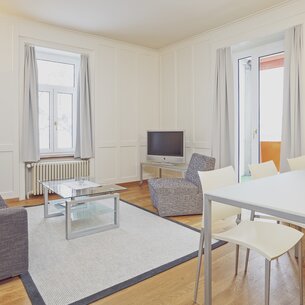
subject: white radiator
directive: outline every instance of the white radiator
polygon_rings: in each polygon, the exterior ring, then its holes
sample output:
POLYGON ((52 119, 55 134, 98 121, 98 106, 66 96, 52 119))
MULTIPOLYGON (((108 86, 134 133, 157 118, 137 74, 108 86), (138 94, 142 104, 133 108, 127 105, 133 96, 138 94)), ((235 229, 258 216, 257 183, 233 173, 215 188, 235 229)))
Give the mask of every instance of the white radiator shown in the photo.
POLYGON ((80 160, 78 161, 49 161, 34 163, 31 164, 32 178, 32 185, 33 195, 39 195, 43 194, 43 190, 41 185, 39 181, 53 180, 68 179, 78 177, 85 177, 90 175, 89 170, 89 160, 80 160))

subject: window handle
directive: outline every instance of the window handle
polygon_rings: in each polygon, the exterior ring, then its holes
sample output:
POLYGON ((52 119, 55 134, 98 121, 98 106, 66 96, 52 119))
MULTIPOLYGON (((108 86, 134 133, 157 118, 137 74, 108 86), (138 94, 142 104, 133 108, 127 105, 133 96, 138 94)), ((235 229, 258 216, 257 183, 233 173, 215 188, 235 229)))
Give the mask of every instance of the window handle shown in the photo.
POLYGON ((57 131, 58 125, 57 121, 54 121, 54 125, 57 131))

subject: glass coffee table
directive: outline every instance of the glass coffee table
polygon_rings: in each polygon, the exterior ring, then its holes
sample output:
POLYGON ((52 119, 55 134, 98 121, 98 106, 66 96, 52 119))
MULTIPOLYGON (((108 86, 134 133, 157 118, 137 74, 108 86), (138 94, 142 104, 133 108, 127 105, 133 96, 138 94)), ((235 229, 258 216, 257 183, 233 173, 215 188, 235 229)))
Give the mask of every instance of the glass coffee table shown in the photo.
POLYGON ((118 185, 103 185, 97 182, 94 178, 83 177, 79 179, 58 180, 40 181, 43 188, 44 200, 44 217, 47 218, 65 215, 66 227, 66 239, 71 239, 119 227, 119 192, 127 189, 118 185), (49 200, 49 192, 53 192, 62 198, 56 200, 49 200))

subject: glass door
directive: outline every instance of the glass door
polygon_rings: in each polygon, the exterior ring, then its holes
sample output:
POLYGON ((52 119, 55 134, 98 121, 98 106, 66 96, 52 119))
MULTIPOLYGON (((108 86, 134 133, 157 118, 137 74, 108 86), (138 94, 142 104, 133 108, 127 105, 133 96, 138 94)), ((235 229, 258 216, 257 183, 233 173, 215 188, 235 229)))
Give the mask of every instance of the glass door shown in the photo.
POLYGON ((279 167, 282 118, 283 96, 283 65, 284 61, 283 42, 277 42, 243 51, 235 55, 237 85, 236 89, 238 102, 237 113, 238 111, 238 124, 237 129, 238 145, 237 150, 238 152, 237 161, 239 177, 240 181, 247 181, 250 177, 250 173, 247 165, 272 160, 279 167))
POLYGON ((248 164, 257 163, 257 153, 256 151, 257 147, 256 140, 257 134, 254 132, 257 124, 257 120, 254 115, 255 111, 255 104, 253 100, 252 76, 253 78, 252 69, 253 64, 252 61, 252 57, 246 57, 238 60, 239 82, 239 90, 238 94, 239 98, 239 126, 238 130, 239 136, 239 173, 240 177, 246 177, 250 175, 248 167, 248 164))
POLYGON ((280 169, 280 152, 282 128, 283 98, 283 88, 284 66, 284 52, 274 54, 260 57, 259 62, 259 84, 260 94, 259 103, 260 111, 259 130, 260 162, 263 162, 273 160, 279 171, 280 169))

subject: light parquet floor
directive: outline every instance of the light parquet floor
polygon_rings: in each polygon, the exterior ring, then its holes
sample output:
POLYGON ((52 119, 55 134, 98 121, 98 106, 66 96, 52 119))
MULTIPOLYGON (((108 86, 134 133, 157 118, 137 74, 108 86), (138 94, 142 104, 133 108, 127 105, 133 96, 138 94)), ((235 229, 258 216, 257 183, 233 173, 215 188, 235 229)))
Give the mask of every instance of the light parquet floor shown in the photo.
MULTIPOLYGON (((245 251, 241 253, 239 274, 234 277, 234 268, 235 246, 231 245, 225 245, 213 251, 213 304, 218 305, 262 305, 264 301, 264 258, 251 252, 249 269, 246 276, 243 271, 245 251)), ((101 305, 192 305, 195 273, 196 267, 196 258, 110 296, 100 300, 95 303, 101 305)), ((299 293, 297 275, 297 266, 292 253, 282 257, 273 263, 271 277, 271 305, 299 305, 298 299, 299 293)), ((31 305, 19 276, 11 279, 0 281, 0 305, 31 305)), ((126 184, 127 190, 121 193, 122 199, 136 204, 154 212, 146 182, 141 186, 135 182, 126 184)), ((174 217, 174 220, 199 228, 201 223, 201 216, 188 216, 174 217)), ((24 201, 9 200, 9 206, 15 206, 41 204, 43 200, 41 196, 24 201)), ((198 304, 203 304, 203 283, 201 279, 198 304)))

